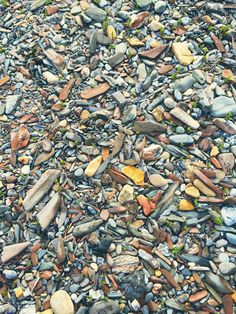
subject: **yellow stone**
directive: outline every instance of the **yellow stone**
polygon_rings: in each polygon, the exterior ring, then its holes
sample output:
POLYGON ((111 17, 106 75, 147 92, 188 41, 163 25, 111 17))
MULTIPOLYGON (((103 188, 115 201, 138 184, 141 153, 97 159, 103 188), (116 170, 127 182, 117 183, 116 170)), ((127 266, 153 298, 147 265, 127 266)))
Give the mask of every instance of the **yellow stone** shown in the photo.
POLYGON ((85 120, 89 118, 90 116, 90 112, 87 110, 82 110, 80 117, 81 120, 85 120))
POLYGON ((211 150, 210 155, 212 157, 216 157, 219 153, 219 148, 217 146, 213 146, 211 150))
POLYGON ((99 157, 94 158, 89 164, 85 170, 85 175, 89 177, 91 177, 95 175, 95 174, 102 162, 102 156, 97 156, 99 157))
POLYGON ((134 228, 138 229, 144 225, 144 221, 142 220, 137 220, 133 222, 132 225, 134 228))
POLYGON ((186 194, 194 198, 198 198, 200 197, 200 193, 198 189, 197 188, 193 186, 190 186, 186 188, 185 191, 186 194))
POLYGON ((160 46, 159 42, 156 40, 154 40, 150 42, 150 46, 151 48, 155 48, 160 46))
POLYGON ((53 314, 53 313, 52 309, 48 309, 42 312, 38 312, 35 314, 53 314))
POLYGON ((155 118, 157 122, 161 122, 163 119, 163 112, 160 108, 156 107, 152 112, 152 113, 155 118))
POLYGON ((222 72, 222 77, 230 81, 231 81, 235 82, 236 81, 233 73, 230 69, 224 69, 222 72))
POLYGON ((107 35, 111 40, 115 40, 117 35, 116 36, 116 31, 114 27, 112 25, 108 25, 107 30, 107 35))
POLYGON ((194 205, 189 201, 184 199, 180 201, 179 206, 179 210, 184 211, 192 210, 194 209, 194 205))
POLYGON ((126 39, 128 43, 132 46, 142 46, 145 44, 137 38, 128 38, 126 39))
POLYGON ((192 63, 194 60, 195 59, 188 47, 188 43, 186 42, 176 42, 172 44, 172 49, 176 57, 181 64, 186 66, 192 63))
POLYGON ((162 274, 160 270, 155 270, 155 276, 160 277, 162 274))
POLYGON ((21 298, 23 295, 23 289, 20 287, 18 287, 14 289, 15 294, 16 298, 21 298))
POLYGON ((195 280, 193 276, 191 276, 190 279, 191 282, 194 282, 195 280))
POLYGON ((232 295, 231 293, 231 297, 236 304, 236 290, 232 295))
POLYGON ((144 183, 144 171, 133 166, 127 166, 122 169, 122 173, 126 175, 128 177, 137 185, 143 185, 144 183))

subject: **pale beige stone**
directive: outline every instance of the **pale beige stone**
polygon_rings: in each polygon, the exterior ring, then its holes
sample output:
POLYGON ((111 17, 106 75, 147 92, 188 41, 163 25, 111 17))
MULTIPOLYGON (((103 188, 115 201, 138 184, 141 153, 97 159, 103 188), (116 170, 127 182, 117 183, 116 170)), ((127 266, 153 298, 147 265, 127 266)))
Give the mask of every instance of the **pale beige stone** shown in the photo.
POLYGON ((176 42, 172 44, 172 49, 176 57, 181 64, 186 66, 190 64, 194 61, 194 57, 188 47, 188 43, 186 42, 176 42))
POLYGON ((71 299, 69 295, 66 291, 62 290, 57 290, 52 296, 50 300, 50 304, 54 314, 74 314, 74 306, 71 299))
POLYGON ((102 156, 97 156, 99 157, 94 158, 89 164, 85 170, 85 175, 89 177, 91 177, 95 175, 95 174, 102 162, 102 156))

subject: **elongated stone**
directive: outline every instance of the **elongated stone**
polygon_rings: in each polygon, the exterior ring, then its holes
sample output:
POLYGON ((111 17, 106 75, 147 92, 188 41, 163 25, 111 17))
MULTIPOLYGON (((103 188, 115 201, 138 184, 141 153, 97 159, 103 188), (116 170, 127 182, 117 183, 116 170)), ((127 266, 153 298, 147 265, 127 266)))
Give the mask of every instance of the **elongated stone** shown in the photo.
POLYGON ((113 272, 115 273, 119 273, 123 272, 124 273, 130 273, 134 271, 137 267, 139 263, 139 258, 135 256, 129 255, 121 255, 114 258, 114 265, 112 269, 113 272))
POLYGON ((97 220, 96 220, 79 225, 75 227, 73 231, 73 235, 76 237, 80 237, 82 236, 90 233, 97 229, 103 222, 103 220, 101 219, 97 220))
POLYGON ((125 55, 123 53, 119 52, 117 53, 108 59, 108 61, 109 65, 113 68, 120 64, 125 58, 125 55))
POLYGON ((158 47, 156 47, 154 48, 149 50, 140 52, 138 53, 141 57, 145 57, 150 59, 154 59, 156 58, 163 53, 168 46, 169 45, 162 45, 158 47))
POLYGON ((194 143, 194 139, 189 135, 185 134, 175 134, 177 135, 172 135, 169 137, 170 141, 174 143, 175 144, 179 144, 188 145, 194 143))
POLYGON ((166 132, 166 127, 159 123, 151 121, 136 121, 132 129, 133 131, 146 134, 154 134, 166 132))
POLYGON ((52 186, 57 178, 60 176, 61 172, 60 170, 52 169, 47 169, 38 181, 33 187, 33 188, 29 190, 23 202, 23 205, 26 211, 28 211, 32 209, 42 198, 49 190, 52 186))
POLYGON ((60 208, 61 202, 61 198, 59 193, 56 193, 52 198, 37 215, 37 217, 38 221, 42 228, 42 229, 46 229, 55 217, 59 208, 60 208))
POLYGON ((1 259, 2 263, 6 263, 7 262, 11 259, 19 254, 29 246, 30 246, 31 243, 29 242, 22 242, 24 243, 19 243, 7 246, 4 247, 2 252, 1 259))
POLYGON ((201 180, 212 190, 218 195, 222 196, 223 194, 223 192, 207 178, 200 170, 196 169, 195 168, 194 173, 200 180, 201 180))
POLYGON ((64 86, 60 93, 59 98, 59 100, 63 101, 67 99, 68 97, 70 92, 74 85, 76 80, 74 79, 70 79, 68 83, 64 86))
POLYGON ((103 83, 93 88, 85 90, 80 93, 80 97, 84 99, 90 99, 98 96, 102 94, 103 94, 109 90, 110 86, 108 83, 103 83))
POLYGON ((183 93, 184 92, 191 87, 195 83, 195 79, 191 76, 190 75, 183 78, 177 83, 175 88, 179 91, 183 93))
POLYGON ((214 117, 224 117, 228 114, 231 113, 234 115, 236 114, 236 103, 233 98, 231 98, 224 96, 220 96, 218 97, 213 99, 213 101, 211 109, 211 115, 214 117))
POLYGON ((211 196, 212 197, 216 196, 216 193, 213 191, 200 180, 199 179, 195 179, 193 183, 195 187, 207 196, 211 196))
POLYGON ((95 174, 102 162, 102 156, 97 156, 99 157, 94 158, 89 164, 85 170, 85 172, 84 172, 86 176, 91 177, 95 175, 95 174))
POLYGON ((199 122, 193 119, 190 115, 180 108, 178 106, 170 111, 170 114, 174 116, 175 118, 179 119, 179 120, 193 129, 198 129, 200 126, 199 122))
POLYGON ((206 282, 210 285, 218 292, 225 294, 233 293, 234 291, 229 284, 225 279, 211 272, 206 272, 206 282))

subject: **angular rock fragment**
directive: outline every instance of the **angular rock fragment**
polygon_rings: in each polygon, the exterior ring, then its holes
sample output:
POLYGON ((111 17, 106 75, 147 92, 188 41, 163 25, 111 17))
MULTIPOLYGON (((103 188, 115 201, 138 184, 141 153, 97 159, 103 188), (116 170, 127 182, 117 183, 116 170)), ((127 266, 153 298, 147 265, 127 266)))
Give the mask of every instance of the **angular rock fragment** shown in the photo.
POLYGON ((52 169, 47 169, 38 181, 27 193, 25 198, 23 202, 23 205, 26 211, 33 209, 33 208, 42 198, 49 190, 52 186, 57 178, 60 176, 61 172, 60 170, 52 169))
POLYGON ((52 198, 37 215, 37 218, 39 223, 42 228, 42 229, 46 229, 55 217, 60 207, 61 203, 61 197, 59 193, 56 193, 52 198))
POLYGON ((190 51, 188 47, 188 43, 186 42, 174 42, 172 45, 172 49, 176 57, 181 64, 186 66, 190 64, 194 61, 194 57, 190 51))
POLYGON ((2 263, 6 263, 7 262, 11 259, 19 254, 28 247, 29 247, 31 243, 29 242, 22 242, 24 243, 19 243, 3 247, 3 250, 1 255, 1 259, 2 263))
POLYGON ((85 90, 80 93, 80 97, 84 99, 90 99, 96 97, 105 93, 110 89, 110 85, 107 83, 103 83, 93 88, 85 90))
POLYGON ((145 51, 139 52, 138 54, 142 57, 148 58, 150 59, 154 59, 161 55, 166 49, 169 46, 167 45, 162 45, 158 47, 155 47, 155 48, 145 51))
POLYGON ((79 225, 76 226, 73 231, 73 235, 76 237, 80 237, 90 233, 96 230, 103 222, 103 220, 101 219, 97 219, 99 220, 96 220, 79 225))

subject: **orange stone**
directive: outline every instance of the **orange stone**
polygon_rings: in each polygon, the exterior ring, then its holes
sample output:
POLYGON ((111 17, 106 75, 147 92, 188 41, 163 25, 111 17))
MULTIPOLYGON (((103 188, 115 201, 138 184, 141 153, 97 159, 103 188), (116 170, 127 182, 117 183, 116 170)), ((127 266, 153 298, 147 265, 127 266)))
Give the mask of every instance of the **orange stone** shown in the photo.
POLYGON ((208 292, 205 290, 198 292, 194 294, 189 297, 189 302, 193 303, 198 301, 204 298, 208 295, 208 292))
POLYGON ((110 89, 110 85, 107 83, 103 83, 93 88, 91 88, 81 92, 80 95, 81 98, 86 99, 90 99, 98 96, 105 93, 110 89))
POLYGON ((7 83, 10 79, 10 77, 8 76, 6 76, 0 79, 0 86, 1 86, 7 83))

